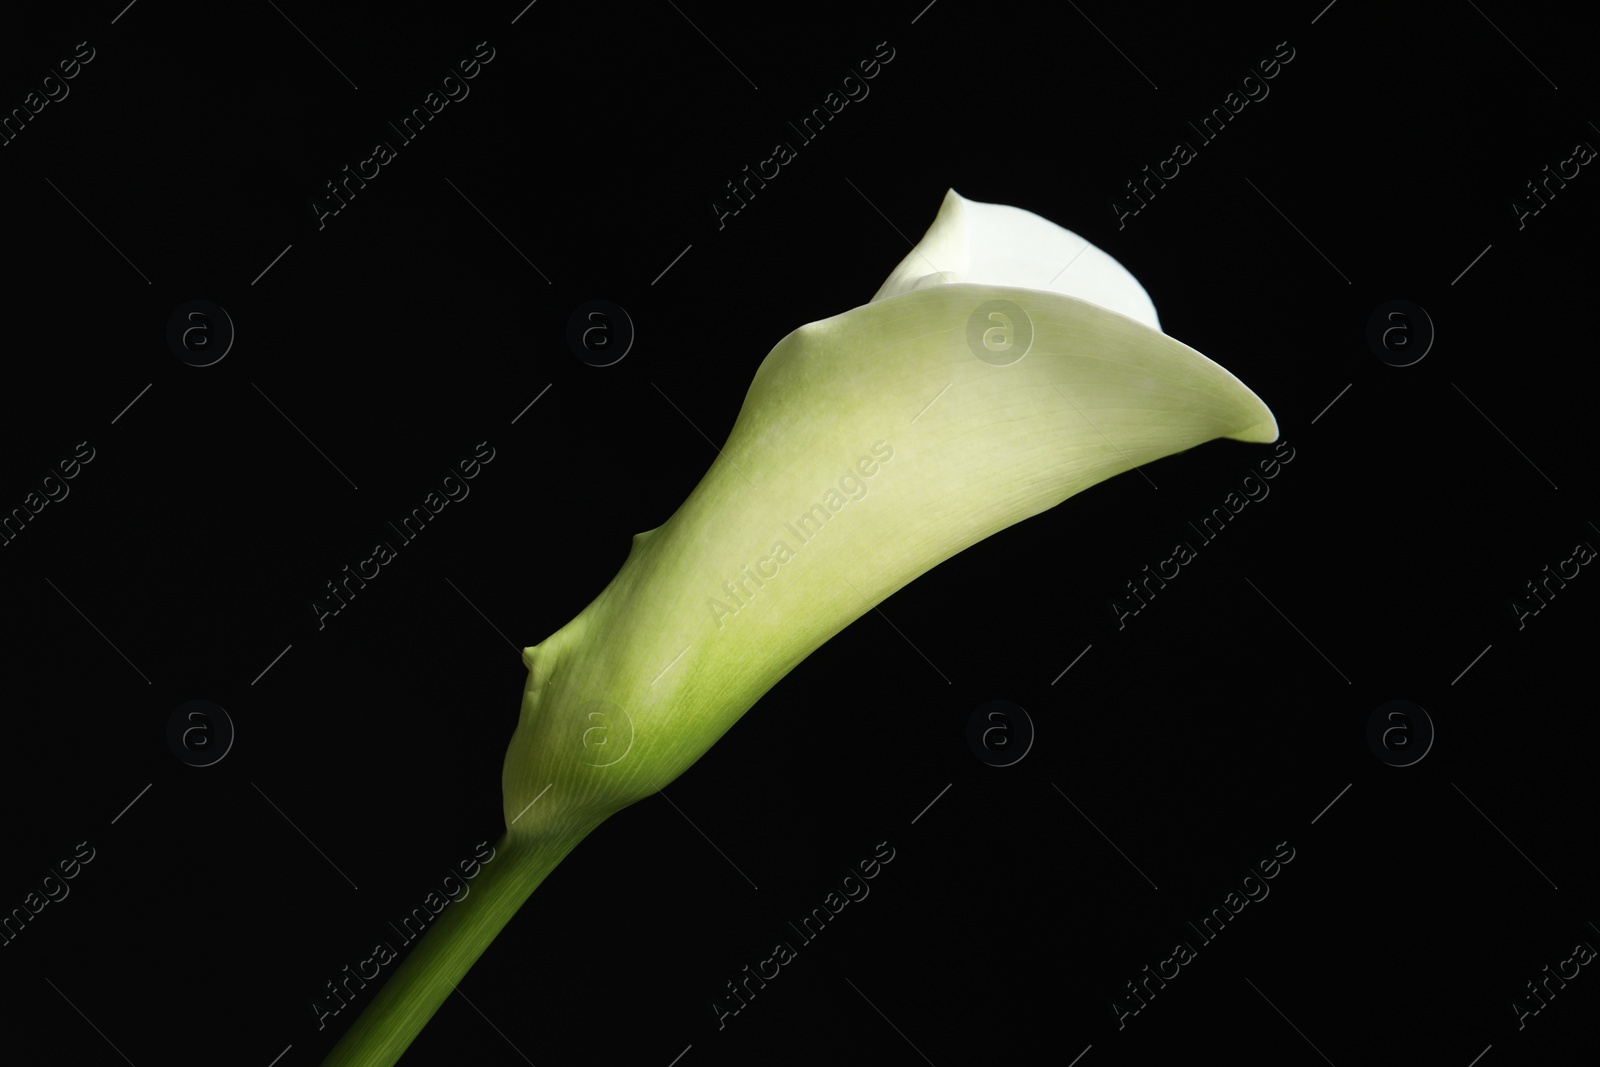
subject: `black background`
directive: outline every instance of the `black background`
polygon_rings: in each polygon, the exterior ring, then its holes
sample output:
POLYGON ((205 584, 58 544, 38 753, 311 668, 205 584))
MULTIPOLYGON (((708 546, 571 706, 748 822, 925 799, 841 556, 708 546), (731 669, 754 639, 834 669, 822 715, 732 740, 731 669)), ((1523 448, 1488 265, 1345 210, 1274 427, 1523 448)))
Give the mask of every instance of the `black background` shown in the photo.
POLYGON ((0 153, 7 265, 0 505, 8 514, 82 440, 95 457, 0 553, 7 661, 2 908, 9 912, 82 840, 96 857, 0 954, 7 1062, 317 1064, 373 990, 319 1031, 310 1003, 481 842, 501 834, 500 767, 527 673, 516 652, 562 626, 611 580, 635 533, 663 523, 707 469, 765 352, 794 327, 863 304, 932 220, 945 191, 1031 209, 1104 247, 1148 287, 1166 331, 1224 364, 1268 402, 1293 453, 1270 489, 1120 631, 1109 602, 1272 450, 1220 440, 1099 485, 958 555, 863 617, 792 672, 670 790, 611 818, 556 870, 416 1041, 405 1064, 1140 1063, 1177 1053, 1276 1063, 1539 1063, 1591 1035, 1599 980, 1586 968, 1520 1029, 1510 1001, 1600 930, 1594 873, 1593 568, 1519 625, 1511 600, 1582 541, 1598 544, 1589 366, 1596 191, 1587 166, 1519 230, 1512 199, 1581 141, 1600 144, 1588 41, 1565 13, 1526 5, 1314 3, 1256 11, 1147 5, 823 4, 780 10, 675 4, 387 5, 383 11, 111 2, 54 13, 0 37, 0 106, 9 111, 84 39, 96 56, 0 153), (319 630, 310 600, 483 440, 496 457, 414 545, 319 630), (720 1031, 710 1003, 881 841, 896 855, 855 902, 720 1031), (1111 1003, 1282 841, 1295 851, 1270 888, 1121 1030, 1111 1003), (321 230, 308 203, 483 40, 495 59, 321 230), (710 201, 885 40, 895 56, 816 140, 720 229, 710 201), (567 317, 590 298, 624 306, 638 331, 625 360, 597 369, 567 347, 567 317), (186 767, 167 745, 167 717, 193 698, 223 706, 238 734, 221 763, 186 767), (168 316, 194 298, 224 306, 238 332, 226 359, 195 368, 167 347, 168 316), (1396 298, 1424 307, 1438 335, 1421 363, 1390 367, 1365 341, 1369 315, 1396 298), (1024 707, 1036 737, 1020 763, 989 767, 967 746, 968 718, 990 698, 1024 707), (1399 698, 1425 708, 1437 737, 1420 763, 1391 767, 1366 742, 1373 709, 1399 698), (1186 128, 1286 40, 1295 56, 1211 145, 1186 128), (1199 156, 1120 228, 1109 201, 1182 137, 1199 156))

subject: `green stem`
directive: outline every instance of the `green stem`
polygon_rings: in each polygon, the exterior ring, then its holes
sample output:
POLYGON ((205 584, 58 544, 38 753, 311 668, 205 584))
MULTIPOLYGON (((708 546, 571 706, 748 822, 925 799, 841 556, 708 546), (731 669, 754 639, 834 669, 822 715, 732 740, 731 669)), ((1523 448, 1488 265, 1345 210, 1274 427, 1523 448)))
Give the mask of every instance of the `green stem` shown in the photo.
POLYGON ((497 843, 493 860, 483 865, 468 894, 446 908, 323 1061, 323 1067, 393 1067, 463 977, 543 880, 600 822, 580 828, 534 834, 507 834, 497 843))

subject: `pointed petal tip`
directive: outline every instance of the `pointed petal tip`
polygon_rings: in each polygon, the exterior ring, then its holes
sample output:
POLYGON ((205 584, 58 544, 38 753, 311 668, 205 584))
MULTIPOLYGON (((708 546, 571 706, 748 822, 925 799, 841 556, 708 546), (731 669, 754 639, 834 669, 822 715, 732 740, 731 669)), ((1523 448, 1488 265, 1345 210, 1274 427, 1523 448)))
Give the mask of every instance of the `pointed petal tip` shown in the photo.
POLYGON ((1227 405, 1231 412, 1230 421, 1240 427, 1222 437, 1247 443, 1270 444, 1279 440, 1280 431, 1274 414, 1265 401, 1236 375, 1221 364, 1184 344, 1183 346, 1221 375, 1225 381, 1224 392, 1230 396, 1227 405))
POLYGON ((1268 444, 1276 442, 1279 437, 1279 429, 1274 415, 1264 402, 1240 382, 1242 388, 1250 394, 1259 417, 1245 428, 1227 435, 1228 439, 1249 443, 1268 444))
POLYGON ((1258 423, 1243 431, 1228 435, 1229 439, 1248 443, 1267 444, 1275 443, 1279 437, 1279 432, 1275 421, 1270 416, 1262 422, 1258 423))

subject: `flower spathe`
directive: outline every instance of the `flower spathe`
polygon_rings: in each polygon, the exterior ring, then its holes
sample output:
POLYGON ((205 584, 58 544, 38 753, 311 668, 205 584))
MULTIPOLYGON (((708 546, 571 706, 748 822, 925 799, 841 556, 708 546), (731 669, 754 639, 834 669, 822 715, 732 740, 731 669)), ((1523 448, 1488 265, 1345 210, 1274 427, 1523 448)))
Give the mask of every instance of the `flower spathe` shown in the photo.
POLYGON ((529 666, 521 716, 503 767, 504 811, 512 835, 591 825, 668 784, 712 746, 767 690, 828 639, 899 589, 965 548, 1112 476, 1220 437, 1267 444, 1277 438, 1276 422, 1265 404, 1226 369, 1162 332, 1149 295, 1124 267, 1080 237, 1020 208, 967 201, 951 190, 927 233, 867 304, 801 327, 779 341, 758 367, 727 443, 685 501, 659 528, 637 535, 622 570, 574 620, 523 654, 529 666))

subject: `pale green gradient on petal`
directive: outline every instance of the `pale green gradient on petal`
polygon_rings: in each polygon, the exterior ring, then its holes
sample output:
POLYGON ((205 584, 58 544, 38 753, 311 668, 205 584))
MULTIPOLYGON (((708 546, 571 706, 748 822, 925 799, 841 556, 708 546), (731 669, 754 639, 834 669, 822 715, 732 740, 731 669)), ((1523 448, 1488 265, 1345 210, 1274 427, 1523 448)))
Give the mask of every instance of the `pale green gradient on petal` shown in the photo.
POLYGON ((1040 290, 954 283, 915 289, 800 328, 779 342, 758 370, 727 444, 688 499, 662 527, 638 537, 620 574, 578 618, 526 654, 533 666, 504 775, 508 822, 551 782, 555 784, 515 826, 542 830, 616 810, 665 786, 707 750, 765 692, 816 648, 888 596, 954 554, 1109 477, 1216 438, 1270 443, 1278 434, 1271 411, 1228 370, 1143 323, 1086 301, 1040 290), (1032 325, 1032 346, 1018 362, 999 367, 976 357, 968 324, 982 304, 999 300, 1016 305, 1032 325), (599 703, 624 710, 630 731, 626 756, 605 767, 583 761, 580 736, 594 724, 578 711, 599 703), (827 512, 804 544, 789 530, 879 441, 894 451, 863 483, 866 494, 827 512), (713 597, 738 605, 723 587, 782 540, 794 554, 760 584, 745 579, 745 605, 721 618, 707 606, 713 597))

